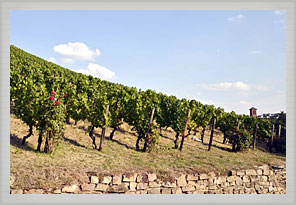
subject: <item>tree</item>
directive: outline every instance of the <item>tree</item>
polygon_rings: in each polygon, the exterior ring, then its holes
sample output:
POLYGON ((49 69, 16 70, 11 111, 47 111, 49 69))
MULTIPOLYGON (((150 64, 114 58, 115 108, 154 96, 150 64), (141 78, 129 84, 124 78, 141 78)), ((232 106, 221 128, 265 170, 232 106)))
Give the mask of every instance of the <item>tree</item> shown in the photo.
POLYGON ((108 86, 107 100, 108 99, 110 106, 110 127, 113 128, 113 129, 109 137, 110 140, 112 140, 115 132, 122 123, 123 122, 124 114, 124 109, 125 109, 124 105, 125 103, 123 102, 128 102, 128 101, 125 89, 117 84, 116 84, 113 86, 112 84, 108 86))
POLYGON ((178 138, 179 136, 184 130, 185 123, 187 118, 187 114, 189 109, 189 104, 188 100, 184 99, 184 98, 180 100, 178 99, 174 96, 170 96, 169 99, 171 106, 172 104, 170 115, 172 120, 171 121, 171 126, 172 128, 176 133, 174 144, 175 144, 174 148, 176 149, 179 147, 178 142, 178 138))
POLYGON ((155 113, 155 117, 156 121, 159 125, 160 129, 160 134, 162 137, 161 129, 170 126, 172 121, 171 116, 171 106, 172 108, 171 102, 168 96, 162 93, 160 93, 158 94, 159 100, 159 110, 155 113))
POLYGON ((92 138, 93 142, 93 148, 97 150, 97 147, 95 141, 95 136, 93 136, 93 132, 95 128, 99 127, 103 129, 103 128, 107 128, 109 124, 109 120, 108 117, 105 112, 108 104, 109 104, 107 97, 107 93, 105 89, 103 89, 105 88, 100 86, 100 81, 95 80, 97 79, 90 78, 90 82, 88 92, 88 99, 85 109, 86 107, 85 113, 87 113, 86 119, 92 124, 89 128, 89 136, 92 138))
POLYGON ((223 133, 224 137, 223 144, 225 143, 228 136, 227 135, 227 131, 230 131, 237 128, 238 118, 238 117, 235 112, 231 111, 233 112, 228 113, 224 113, 221 118, 217 121, 217 125, 223 133))
MULTIPOLYGON (((136 143, 136 149, 139 150, 139 144, 140 140, 145 139, 145 135, 148 129, 150 117, 151 113, 154 107, 156 114, 159 110, 159 99, 156 92, 151 90, 137 92, 136 88, 132 88, 128 90, 130 100, 129 101, 125 106, 127 111, 126 114, 125 121, 129 124, 134 127, 138 134, 138 137, 136 143)), ((144 145, 143 151, 145 151, 147 146, 147 145, 148 144, 144 145)))
POLYGON ((202 109, 200 109, 200 113, 199 115, 197 124, 201 126, 203 128, 201 138, 203 144, 204 141, 204 136, 206 127, 209 125, 214 115, 214 110, 215 110, 213 105, 203 105, 202 109))

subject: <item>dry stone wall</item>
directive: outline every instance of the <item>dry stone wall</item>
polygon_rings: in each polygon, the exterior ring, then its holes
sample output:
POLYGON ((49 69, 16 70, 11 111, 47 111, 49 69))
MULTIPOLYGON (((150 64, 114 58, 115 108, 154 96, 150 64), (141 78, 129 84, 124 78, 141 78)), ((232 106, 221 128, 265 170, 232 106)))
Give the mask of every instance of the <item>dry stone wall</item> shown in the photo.
POLYGON ((141 174, 136 173, 130 174, 120 174, 109 176, 104 176, 100 177, 96 176, 90 176, 88 183, 69 185, 64 186, 60 188, 48 189, 49 190, 37 189, 24 190, 18 189, 11 189, 11 194, 95 194, 268 194, 286 194, 286 166, 273 166, 263 165, 253 169, 241 170, 231 170, 228 176, 220 176, 212 172, 205 174, 193 175, 183 174, 181 175, 171 182, 158 180, 155 173, 141 174))

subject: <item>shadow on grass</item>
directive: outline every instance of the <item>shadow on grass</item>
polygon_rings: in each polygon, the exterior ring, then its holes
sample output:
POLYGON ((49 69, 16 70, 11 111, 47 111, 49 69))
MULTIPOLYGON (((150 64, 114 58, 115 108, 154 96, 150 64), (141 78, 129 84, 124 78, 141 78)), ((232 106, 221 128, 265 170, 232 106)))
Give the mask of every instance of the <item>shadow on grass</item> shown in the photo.
MULTIPOLYGON (((203 151, 207 151, 208 149, 209 148, 198 147, 200 146, 187 144, 184 143, 183 148, 183 149, 187 149, 185 148, 184 147, 185 146, 189 146, 194 147, 194 149, 202 150, 203 151)), ((179 151, 180 147, 180 146, 177 147, 179 148, 177 148, 179 151)), ((176 149, 176 148, 173 147, 173 149, 176 149)))
MULTIPOLYGON (((283 153, 281 153, 274 151, 271 153, 269 151, 267 147, 261 146, 259 146, 261 145, 256 143, 256 149, 261 151, 263 152, 267 152, 271 154, 278 155, 276 156, 281 156, 285 157, 286 155, 283 153)), ((233 152, 231 148, 223 147, 218 146, 214 144, 212 144, 212 146, 221 150, 223 150, 229 152, 233 152)), ((208 146, 208 144, 203 144, 206 145, 208 146)), ((252 149, 251 147, 250 149, 252 149)))
POLYGON ((163 138, 168 139, 174 141, 174 139, 168 137, 162 134, 160 136, 163 138))
MULTIPOLYGON (((127 148, 127 149, 131 149, 137 151, 135 148, 130 146, 115 139, 114 138, 116 136, 115 134, 113 138, 114 139, 110 140, 109 136, 106 136, 105 135, 104 140, 108 140, 114 142, 127 148)), ((115 131, 118 131, 124 134, 128 134, 130 135, 137 136, 136 134, 128 131, 123 130, 119 128, 115 131)), ((67 141, 74 145, 86 148, 88 148, 83 145, 81 145, 75 141, 70 139, 66 139, 66 141, 67 141)), ((94 132, 93 134, 96 138, 96 139, 97 144, 100 140, 100 136, 101 138, 100 134, 94 132)), ((89 131, 88 129, 83 126, 78 126, 78 129, 81 129, 88 133, 89 131)), ((98 147, 98 144, 97 145, 98 147)))
POLYGON ((270 153, 269 148, 269 143, 263 140, 257 139, 256 144, 256 149, 261 151, 264 152, 269 152, 267 153, 273 154, 279 156, 285 157, 286 155, 285 153, 277 152, 274 146, 271 153, 270 153))
MULTIPOLYGON (((112 139, 111 141, 123 146, 124 146, 128 149, 130 149, 136 151, 137 151, 134 147, 130 146, 119 141, 115 139, 112 139)), ((109 141, 109 138, 108 139, 109 141)))
MULTIPOLYGON (((116 132, 120 132, 124 134, 129 134, 130 135, 137 136, 136 133, 130 132, 131 131, 126 131, 120 128, 119 127, 116 131, 116 132)), ((89 131, 86 127, 85 129, 85 126, 81 125, 76 128, 83 130, 87 133, 89 133, 89 131)))
POLYGON ((274 147, 272 150, 274 150, 270 153, 269 150, 269 149, 263 147, 257 146, 256 145, 256 149, 261 151, 264 152, 269 152, 267 153, 273 154, 279 156, 286 157, 286 154, 284 153, 282 153, 275 151, 274 147))
POLYGON ((214 144, 212 144, 213 147, 223 150, 223 151, 232 152, 232 149, 231 148, 223 147, 218 146, 214 144))
POLYGON ((79 126, 77 126, 77 128, 82 130, 86 132, 87 133, 89 133, 89 131, 86 127, 85 129, 85 126, 81 125, 79 126))
MULTIPOLYGON (((136 148, 135 148, 124 143, 119 141, 119 140, 114 139, 115 135, 116 136, 115 134, 113 138, 111 141, 108 135, 108 137, 106 136, 105 135, 104 140, 106 140, 117 143, 118 144, 127 148, 127 149, 131 149, 132 150, 137 151, 136 148)), ((101 136, 102 135, 100 135, 96 133, 93 134, 95 135, 97 139, 96 140, 99 144, 101 136)), ((141 152, 141 150, 138 151, 141 152)))
MULTIPOLYGON (((232 149, 230 148, 217 146, 216 144, 212 144, 212 147, 214 147, 224 151, 231 152, 232 152, 232 149)), ((207 148, 208 151, 208 149, 209 143, 205 143, 204 141, 203 146, 204 144, 207 148)))
POLYGON ((84 145, 79 144, 77 141, 70 139, 64 136, 63 139, 63 140, 72 144, 76 146, 81 147, 86 149, 88 148, 84 145))
POLYGON ((127 134, 137 136, 136 133, 130 132, 131 131, 126 131, 120 128, 119 127, 116 131, 120 132, 124 134, 127 134))
POLYGON ((18 136, 14 134, 10 134, 10 143, 11 145, 27 151, 30 151, 35 152, 35 149, 27 144, 27 143, 24 145, 22 145, 22 139, 18 137, 18 136))

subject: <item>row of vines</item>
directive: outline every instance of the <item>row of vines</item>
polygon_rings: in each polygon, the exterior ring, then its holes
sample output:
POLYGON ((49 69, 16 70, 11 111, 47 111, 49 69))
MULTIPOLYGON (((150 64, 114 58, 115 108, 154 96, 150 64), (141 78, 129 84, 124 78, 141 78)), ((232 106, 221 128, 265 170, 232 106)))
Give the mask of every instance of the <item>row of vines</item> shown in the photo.
MULTIPOLYGON (((246 115, 239 115, 234 112, 227 113, 220 107, 216 108, 212 105, 206 105, 194 100, 180 99, 150 90, 142 91, 134 87, 130 87, 102 80, 66 69, 25 52, 14 46, 10 46, 10 94, 11 112, 29 126, 29 134, 23 138, 23 142, 32 135, 34 126, 39 134, 37 151, 40 151, 41 141, 45 139, 44 152, 51 153, 62 138, 65 131, 65 124, 71 119, 76 121, 86 120, 90 123, 89 134, 93 141, 93 148, 97 149, 96 139, 93 133, 95 127, 104 130, 109 126, 113 129, 109 138, 112 140, 115 132, 123 122, 128 123, 138 134, 136 145, 137 150, 148 151, 161 135, 161 130, 170 127, 176 132, 175 148, 179 147, 180 142, 179 138, 184 131, 189 108, 191 111, 190 120, 187 127, 188 133, 202 126, 202 140, 206 129, 211 124, 212 118, 216 119, 216 127, 224 133, 225 138, 224 143, 228 141, 235 147, 234 151, 244 150, 250 147, 252 139, 252 131, 255 125, 258 124, 257 135, 259 139, 270 138, 272 129, 272 124, 269 120, 253 118, 246 115), (145 140, 144 148, 140 148, 139 143, 142 139, 147 139, 148 130, 150 134, 149 140, 145 140), (153 109, 155 110, 152 126, 148 127, 150 116, 153 109), (160 127, 160 133, 155 130, 160 127)), ((280 120, 277 124, 282 124, 281 140, 285 140, 285 128, 280 120)), ((102 132, 101 141, 99 150, 101 150, 104 132, 102 132)))

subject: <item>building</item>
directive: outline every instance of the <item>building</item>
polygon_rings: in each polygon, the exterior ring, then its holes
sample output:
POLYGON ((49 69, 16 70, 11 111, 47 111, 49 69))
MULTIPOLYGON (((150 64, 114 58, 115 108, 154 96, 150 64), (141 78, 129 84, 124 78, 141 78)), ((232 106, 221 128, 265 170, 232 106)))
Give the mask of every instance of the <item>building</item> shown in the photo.
POLYGON ((253 117, 257 117, 257 111, 255 110, 258 110, 254 107, 252 107, 248 110, 250 110, 250 116, 253 117))
POLYGON ((285 119, 286 115, 285 117, 286 114, 282 111, 281 113, 265 113, 261 115, 258 115, 258 118, 271 119, 285 119))

